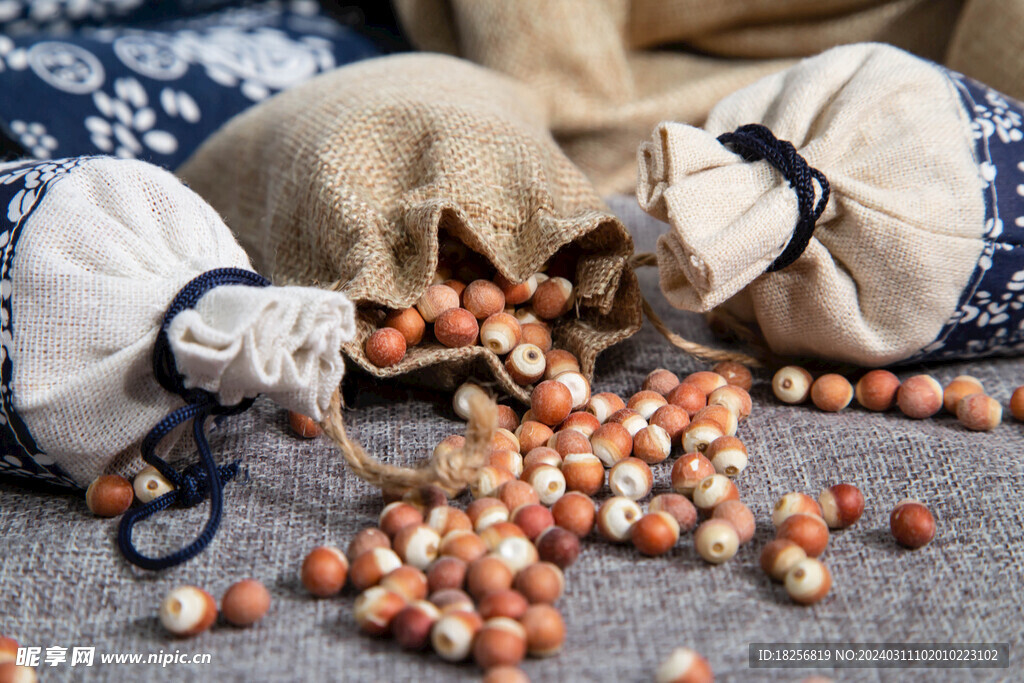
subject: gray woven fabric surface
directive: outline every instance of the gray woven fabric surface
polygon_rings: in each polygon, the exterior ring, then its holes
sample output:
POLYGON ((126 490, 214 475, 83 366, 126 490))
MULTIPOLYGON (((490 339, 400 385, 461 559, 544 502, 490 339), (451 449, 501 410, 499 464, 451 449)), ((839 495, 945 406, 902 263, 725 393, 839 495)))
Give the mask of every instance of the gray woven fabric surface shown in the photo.
MULTIPOLYGON (((764 373, 756 377, 753 414, 738 430, 752 455, 750 465, 736 483, 758 519, 756 538, 725 565, 712 567, 696 557, 689 534, 664 558, 644 559, 631 548, 588 539, 578 562, 567 571, 567 591, 560 603, 569 631, 564 650, 558 657, 523 662, 534 681, 646 681, 673 647, 690 645, 708 657, 720 681, 799 680, 816 672, 840 681, 1010 680, 1019 673, 1024 597, 1022 534, 1024 517, 1018 496, 1024 482, 1023 427, 1011 418, 990 434, 967 433, 948 414, 921 422, 852 408, 836 415, 776 403, 764 373), (760 548, 772 535, 770 507, 781 494, 798 489, 816 495, 822 486, 843 481, 858 484, 868 500, 865 515, 853 528, 833 534, 824 558, 836 581, 828 598, 812 608, 797 606, 756 567, 760 548), (748 642, 849 641, 1010 642, 1013 665, 1009 671, 887 670, 750 670, 747 665, 748 642), (905 496, 925 500, 937 517, 938 533, 931 545, 913 553, 896 547, 888 532, 889 509, 905 496)), ((348 472, 327 441, 301 442, 289 435, 284 411, 261 399, 253 410, 222 425, 210 439, 221 459, 243 458, 248 480, 227 485, 225 519, 208 551, 181 567, 156 574, 133 569, 119 556, 115 544, 117 521, 91 518, 80 498, 48 495, 0 483, 0 632, 29 646, 95 646, 98 653, 212 653, 210 665, 110 665, 41 667, 41 680, 472 680, 481 674, 473 665, 449 665, 430 655, 402 653, 394 643, 361 636, 352 619, 353 594, 326 600, 311 600, 298 585, 297 571, 306 550, 323 543, 345 544, 357 530, 375 522, 380 496, 348 472), (271 614, 255 628, 237 629, 221 624, 190 640, 170 640, 155 618, 160 599, 172 587, 186 582, 204 587, 218 598, 231 583, 247 576, 261 579, 274 596, 271 614)), ((441 437, 461 429, 446 396, 351 378, 357 391, 348 417, 355 436, 374 453, 399 463, 424 457, 441 437)), ((676 351, 647 324, 637 336, 600 357, 594 389, 632 394, 651 368, 667 367, 681 374, 708 367, 676 351)), ((165 512, 141 525, 136 535, 146 551, 166 550, 189 541, 205 521, 206 506, 165 512)), ((1005 406, 1013 388, 1024 383, 1024 361, 1008 359, 928 367, 944 383, 957 374, 976 374, 1005 406)), ((655 270, 640 273, 645 293, 673 328, 707 343, 713 339, 700 318, 660 306, 655 270)), ((650 250, 663 226, 643 217, 629 197, 612 202, 637 236, 637 251, 650 250)), ((656 490, 667 490, 669 464, 656 467, 656 490)))

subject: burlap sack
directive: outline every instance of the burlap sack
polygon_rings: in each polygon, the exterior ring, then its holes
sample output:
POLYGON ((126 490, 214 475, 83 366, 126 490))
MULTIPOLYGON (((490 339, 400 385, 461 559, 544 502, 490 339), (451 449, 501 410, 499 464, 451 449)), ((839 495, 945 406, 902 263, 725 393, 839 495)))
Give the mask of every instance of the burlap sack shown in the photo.
MULTIPOLYGON (((169 173, 141 162, 98 157, 0 165, 0 320, 3 338, 0 431, 0 474, 83 488, 102 473, 132 477, 141 469, 140 442, 164 417, 187 403, 182 397, 163 388, 154 373, 154 345, 169 305, 181 288, 201 274, 214 269, 232 268, 252 275, 249 260, 215 212, 169 173)), ((195 306, 174 316, 166 332, 174 365, 186 388, 211 392, 224 407, 263 393, 287 408, 322 418, 345 369, 338 346, 354 334, 354 308, 344 295, 313 288, 258 287, 224 283, 204 293, 195 306)), ((176 431, 161 443, 163 454, 181 434, 176 431)), ((191 439, 184 439, 179 455, 192 448, 191 439)))
POLYGON ((1019 100, 1024 100, 1024 12, 1024 3, 1019 0, 969 0, 962 12, 949 46, 945 64, 1019 100))
POLYGON ((659 121, 672 120, 699 125, 718 100, 764 76, 792 65, 794 60, 840 44, 867 41, 889 42, 932 59, 941 59, 963 0, 748 0, 713 2, 705 0, 557 0, 395 0, 396 11, 406 32, 418 48, 460 56, 506 74, 524 83, 547 107, 554 136, 571 160, 584 170, 602 194, 634 191, 636 147, 659 121))
MULTIPOLYGON (((758 328, 774 352, 786 355, 809 355, 872 367, 911 360, 1020 352, 1024 340, 1023 260, 1015 247, 1024 235, 1024 129, 1021 104, 966 78, 887 45, 867 44, 833 49, 733 94, 714 107, 703 129, 676 123, 662 123, 640 150, 637 195, 642 207, 673 226, 658 242, 658 261, 663 292, 674 306, 696 311, 722 310, 758 328), (717 138, 748 124, 764 124, 778 139, 790 141, 809 166, 823 173, 832 190, 807 247, 792 265, 766 273, 793 237, 800 214, 795 189, 768 160, 749 161, 717 138)), ((822 183, 814 180, 815 201, 821 203, 822 183)))
POLYGON ((364 341, 379 324, 381 308, 406 308, 416 303, 437 269, 439 232, 453 236, 489 261, 504 276, 519 282, 541 269, 559 249, 571 244, 582 252, 576 271, 577 314, 564 317, 552 329, 557 345, 576 354, 587 377, 599 352, 636 332, 642 319, 636 275, 627 266, 633 243, 618 219, 608 211, 581 172, 560 152, 548 132, 544 106, 514 81, 463 61, 435 55, 401 55, 343 68, 282 94, 232 120, 182 167, 178 173, 223 215, 261 271, 280 283, 317 286, 342 291, 360 305, 357 335, 343 350, 360 366, 380 378, 414 374, 438 388, 453 388, 461 379, 487 368, 505 392, 526 401, 529 391, 511 381, 500 358, 481 346, 448 349, 434 342, 411 347, 401 363, 380 369, 366 359, 364 341))

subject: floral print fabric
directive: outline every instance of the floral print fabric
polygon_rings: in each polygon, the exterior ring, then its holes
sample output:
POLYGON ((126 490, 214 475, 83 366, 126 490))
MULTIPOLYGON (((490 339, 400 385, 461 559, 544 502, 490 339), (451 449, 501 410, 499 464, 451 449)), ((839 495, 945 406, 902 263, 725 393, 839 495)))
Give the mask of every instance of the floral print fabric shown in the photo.
POLYGON ((0 119, 7 129, 1 131, 23 155, 41 159, 92 154, 105 154, 141 159, 173 169, 227 119, 273 94, 349 62, 379 54, 371 40, 323 15, 317 3, 302 0, 285 4, 275 2, 225 9, 203 16, 127 26, 86 27, 67 35, 0 35, 0 92, 18 94, 0 99, 0 119))
POLYGON ((909 360, 913 362, 998 355, 1016 355, 1024 352, 1024 105, 980 83, 956 73, 949 72, 970 117, 980 174, 985 182, 986 219, 983 250, 976 270, 963 294, 960 305, 935 341, 909 360))
POLYGON ((49 187, 58 182, 83 159, 65 159, 52 162, 26 162, 15 164, 0 165, 0 476, 27 478, 57 486, 77 488, 74 480, 49 457, 38 448, 28 430, 15 410, 12 391, 13 367, 10 351, 16 321, 12 320, 12 287, 10 275, 14 262, 18 240, 28 219, 39 205, 49 187))

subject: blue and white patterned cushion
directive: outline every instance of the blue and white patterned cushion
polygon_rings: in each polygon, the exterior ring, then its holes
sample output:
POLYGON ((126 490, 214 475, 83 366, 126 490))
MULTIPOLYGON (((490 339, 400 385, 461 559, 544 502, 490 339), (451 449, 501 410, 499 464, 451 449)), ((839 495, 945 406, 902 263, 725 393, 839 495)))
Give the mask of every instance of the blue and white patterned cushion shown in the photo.
POLYGON ((970 117, 980 173, 985 182, 986 219, 983 251, 977 267, 964 291, 958 308, 935 341, 909 360, 913 362, 998 355, 1016 355, 1024 353, 1024 104, 960 74, 949 72, 970 117))
POLYGON ((144 11, 147 6, 161 6, 163 2, 146 2, 146 0, 0 0, 0 32, 9 35, 19 35, 42 32, 53 33, 68 32, 79 26, 116 19, 125 19, 140 11, 144 11))
POLYGON ((73 158, 50 162, 35 161, 3 165, 0 169, 0 266, 0 476, 30 479, 61 487, 78 488, 73 479, 49 457, 38 448, 25 425, 15 410, 12 389, 13 364, 10 355, 10 347, 17 321, 12 319, 10 271, 13 267, 18 240, 26 223, 50 187, 61 179, 84 159, 73 158))
POLYGON ((173 169, 226 120, 278 91, 303 82, 334 67, 380 54, 372 41, 322 13, 317 3, 306 0, 283 4, 274 2, 226 9, 213 14, 159 23, 145 29, 132 26, 88 28, 60 37, 34 35, 15 37, 0 35, 0 92, 18 94, 0 98, 0 119, 6 126, 5 134, 19 144, 26 154, 41 159, 104 153, 141 159, 173 169))

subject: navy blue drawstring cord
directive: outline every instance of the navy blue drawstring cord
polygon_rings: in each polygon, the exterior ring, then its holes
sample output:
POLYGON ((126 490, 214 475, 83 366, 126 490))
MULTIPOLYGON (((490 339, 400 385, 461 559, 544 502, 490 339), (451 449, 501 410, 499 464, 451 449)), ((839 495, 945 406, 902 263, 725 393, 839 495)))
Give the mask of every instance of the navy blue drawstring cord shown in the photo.
POLYGON ((237 414, 250 408, 254 399, 247 399, 234 406, 221 406, 213 394, 201 389, 186 389, 183 377, 177 370, 167 335, 167 328, 178 313, 195 306, 201 297, 212 288, 226 284, 266 287, 271 282, 253 272, 235 268, 223 268, 205 272, 185 285, 174 298, 165 315, 154 346, 153 369, 158 382, 166 389, 181 396, 187 404, 170 413, 147 434, 141 445, 142 457, 174 485, 174 489, 142 506, 128 511, 123 515, 118 532, 118 546, 127 560, 144 569, 158 570, 181 564, 203 551, 218 530, 223 508, 223 484, 237 475, 238 461, 225 466, 218 466, 212 456, 205 432, 205 422, 208 416, 237 414), (208 497, 211 501, 209 518, 201 533, 187 546, 164 557, 154 558, 142 555, 133 545, 132 534, 137 523, 176 503, 183 507, 192 507, 208 497), (179 473, 155 453, 157 446, 175 427, 189 420, 193 421, 193 435, 201 460, 179 473))
POLYGON ((806 250, 814 231, 816 222, 826 207, 830 194, 830 186, 824 174, 810 166, 790 142, 777 139, 767 127, 759 124, 747 124, 730 133, 724 133, 717 138, 720 143, 731 147, 747 161, 765 160, 782 174, 793 188, 798 198, 799 219, 789 242, 782 252, 765 271, 775 272, 792 264, 806 250), (815 196, 814 179, 821 188, 821 196, 816 206, 814 202, 815 196))

